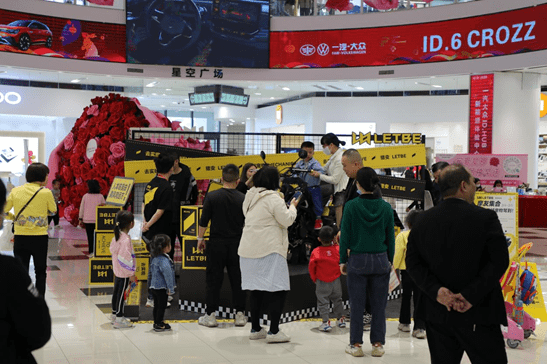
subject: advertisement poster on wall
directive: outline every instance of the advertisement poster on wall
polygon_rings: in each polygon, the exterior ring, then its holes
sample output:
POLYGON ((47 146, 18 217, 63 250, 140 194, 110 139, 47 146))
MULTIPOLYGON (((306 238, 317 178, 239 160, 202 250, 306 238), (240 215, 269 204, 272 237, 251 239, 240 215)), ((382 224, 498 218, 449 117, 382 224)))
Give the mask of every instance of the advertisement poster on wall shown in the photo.
POLYGON ((474 75, 470 77, 470 110, 469 133, 469 142, 468 147, 469 154, 491 154, 492 150, 492 130, 493 106, 494 74, 485 74, 483 75, 474 75))
POLYGON ((125 62, 125 26, 118 24, 110 24, 38 15, 16 12, 0 9, 0 51, 70 59, 77 59, 110 62, 125 62))
POLYGON ((499 56, 543 50, 547 49, 547 3, 537 6, 493 14, 436 22, 371 28, 276 32, 271 32, 270 68, 315 68, 376 66, 441 62, 499 56))
POLYGON ((269 54, 269 31, 270 17, 268 0, 205 0, 176 1, 154 0, 127 0, 126 6, 127 44, 127 58, 129 63, 161 64, 165 65, 258 68, 268 68, 269 54))
POLYGON ((445 161, 451 164, 460 164, 468 168, 474 177, 480 179, 482 188, 490 189, 496 180, 501 180, 504 187, 516 187, 527 181, 527 171, 528 155, 522 154, 436 154, 436 162, 445 161))
POLYGON ((27 138, 13 137, 0 137, 0 172, 5 172, 17 174, 20 173, 24 173, 24 167, 25 165, 24 160, 25 156, 24 139, 28 139, 28 153, 27 158, 29 162, 38 161, 38 138, 32 137, 25 137, 27 138))

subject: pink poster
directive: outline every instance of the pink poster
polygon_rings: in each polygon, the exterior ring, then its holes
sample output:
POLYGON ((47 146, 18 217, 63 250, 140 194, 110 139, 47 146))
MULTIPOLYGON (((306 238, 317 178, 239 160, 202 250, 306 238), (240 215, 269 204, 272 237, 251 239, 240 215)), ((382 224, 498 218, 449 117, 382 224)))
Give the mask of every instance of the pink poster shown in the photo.
POLYGON ((436 162, 445 161, 451 164, 460 164, 468 168, 475 177, 480 179, 483 188, 491 188, 496 180, 501 180, 504 187, 517 186, 524 182, 527 182, 527 168, 528 156, 525 154, 436 154, 436 162))

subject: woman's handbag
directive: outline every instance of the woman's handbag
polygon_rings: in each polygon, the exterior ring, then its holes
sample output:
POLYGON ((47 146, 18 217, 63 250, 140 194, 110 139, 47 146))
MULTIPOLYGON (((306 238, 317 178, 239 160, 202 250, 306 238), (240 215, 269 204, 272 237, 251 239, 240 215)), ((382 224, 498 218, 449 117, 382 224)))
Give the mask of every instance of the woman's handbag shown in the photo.
POLYGON ((30 199, 23 207, 19 212, 13 221, 12 227, 11 230, 13 234, 14 232, 14 226, 16 221, 17 221, 21 214, 34 198, 44 187, 40 187, 34 194, 30 199))

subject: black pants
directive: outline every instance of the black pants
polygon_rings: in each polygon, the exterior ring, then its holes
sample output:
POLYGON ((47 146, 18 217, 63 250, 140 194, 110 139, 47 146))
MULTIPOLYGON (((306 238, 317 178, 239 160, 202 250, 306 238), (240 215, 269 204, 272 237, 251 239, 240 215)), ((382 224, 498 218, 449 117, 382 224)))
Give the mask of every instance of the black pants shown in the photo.
POLYGON ((460 364, 464 351, 466 352, 472 364, 484 364, 488 363, 503 364, 508 362, 505 346, 501 329, 499 324, 493 325, 481 325, 462 327, 446 324, 431 323, 426 321, 427 339, 431 357, 431 364, 460 364))
POLYGON ((119 317, 124 317, 124 304, 125 306, 124 294, 129 284, 129 278, 123 278, 115 277, 114 282, 114 287, 112 301, 112 313, 119 317))
POLYGON ((154 303, 153 314, 154 324, 162 324, 164 317, 165 310, 167 306, 167 302, 168 298, 167 291, 166 289, 154 289, 150 288, 149 291, 152 295, 154 299, 154 303))
POLYGON ((168 254, 174 262, 175 249, 176 245, 176 240, 175 240, 177 237, 182 250, 182 238, 180 235, 180 223, 173 223, 172 226, 170 233, 168 235, 171 241, 171 245, 172 249, 171 250, 168 254))
POLYGON ((239 257, 237 252, 239 244, 238 240, 234 242, 208 241, 206 247, 206 256, 207 260, 206 275, 206 302, 207 306, 206 311, 209 316, 219 308, 220 294, 224 276, 224 270, 226 267, 232 291, 232 304, 236 311, 244 312, 245 306, 246 294, 241 288, 241 274, 239 262, 239 257))
POLYGON ((14 235, 14 256, 20 260, 28 273, 30 260, 31 255, 34 262, 36 282, 36 287, 39 293, 44 297, 46 288, 47 266, 48 235, 14 235))
POLYGON ((88 244, 88 248, 89 254, 93 254, 94 252, 94 237, 95 227, 95 223, 85 223, 85 227, 87 236, 88 244))
POLYGON ((416 309, 420 291, 412 279, 405 270, 401 270, 401 282, 403 291, 402 296, 402 301, 400 311, 400 315, 399 322, 402 324, 411 324, 411 299, 414 304, 414 310, 412 316, 414 319, 414 330, 421 329, 425 329, 425 325, 424 321, 416 317, 416 309))
POLYGON ((55 215, 51 216, 48 216, 48 227, 51 223, 52 220, 54 222, 54 226, 58 226, 59 224, 59 213, 58 208, 57 206, 57 211, 55 215))
POLYGON ((269 331, 274 334, 279 333, 279 323, 287 293, 287 291, 277 291, 273 292, 265 291, 251 291, 250 296, 251 315, 252 329, 256 331, 261 331, 260 320, 263 304, 267 302, 267 308, 268 316, 271 322, 269 331))

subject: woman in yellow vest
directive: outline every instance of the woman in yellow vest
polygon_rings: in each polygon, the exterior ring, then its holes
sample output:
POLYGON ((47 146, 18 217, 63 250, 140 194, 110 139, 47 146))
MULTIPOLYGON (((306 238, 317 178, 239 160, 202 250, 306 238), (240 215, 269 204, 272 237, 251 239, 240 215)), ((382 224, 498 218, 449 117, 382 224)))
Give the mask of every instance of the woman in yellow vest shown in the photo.
POLYGON ((46 286, 46 277, 48 242, 48 214, 53 214, 58 210, 51 190, 44 188, 48 178, 49 168, 41 163, 33 163, 28 167, 25 175, 27 183, 22 186, 13 188, 7 200, 4 211, 8 213, 13 207, 14 213, 14 256, 19 258, 28 272, 31 255, 34 261, 36 281, 36 289, 44 297, 46 286))

